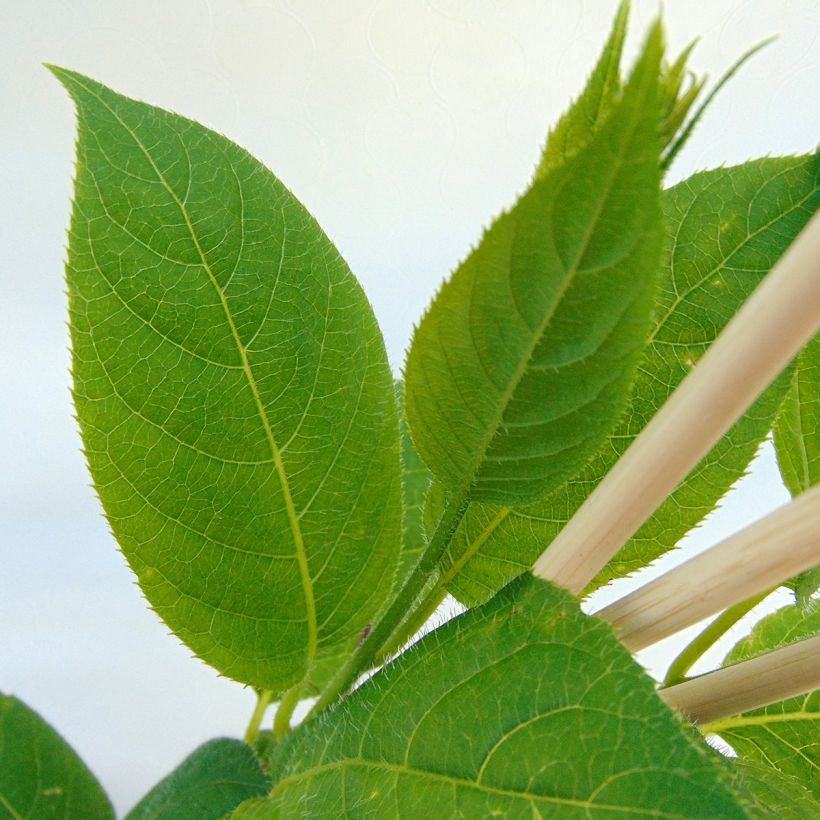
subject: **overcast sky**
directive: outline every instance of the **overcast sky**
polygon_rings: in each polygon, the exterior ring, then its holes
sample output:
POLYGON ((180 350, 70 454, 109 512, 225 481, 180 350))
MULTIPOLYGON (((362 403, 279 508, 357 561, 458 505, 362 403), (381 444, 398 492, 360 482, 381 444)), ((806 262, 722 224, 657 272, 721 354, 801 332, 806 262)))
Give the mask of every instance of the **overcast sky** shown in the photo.
MULTIPOLYGON (((363 283, 382 325, 394 369, 399 369, 411 329, 440 281, 478 238, 482 227, 527 184, 548 125, 580 89, 610 25, 615 0, 289 0, 44 0, 36 3, 0 0, 0 148, 0 638, 0 690, 17 694, 46 716, 84 756, 122 811, 197 744, 217 734, 241 735, 253 704, 253 695, 196 661, 146 608, 100 515, 79 450, 70 402, 62 268, 73 158, 73 110, 62 88, 40 65, 45 61, 80 70, 126 93, 171 108, 231 136, 271 167, 314 213, 363 283)), ((672 173, 672 181, 700 169, 757 156, 810 151, 820 133, 817 99, 820 10, 816 0, 676 2, 665 3, 671 51, 701 35, 691 66, 715 77, 752 44, 777 31, 782 38, 754 59, 721 95, 672 173)), ((701 549, 786 500, 769 450, 723 509, 687 543, 701 549)), ((630 58, 658 3, 636 0, 628 51, 630 58)), ((642 658, 655 671, 670 657, 669 641, 642 658)))

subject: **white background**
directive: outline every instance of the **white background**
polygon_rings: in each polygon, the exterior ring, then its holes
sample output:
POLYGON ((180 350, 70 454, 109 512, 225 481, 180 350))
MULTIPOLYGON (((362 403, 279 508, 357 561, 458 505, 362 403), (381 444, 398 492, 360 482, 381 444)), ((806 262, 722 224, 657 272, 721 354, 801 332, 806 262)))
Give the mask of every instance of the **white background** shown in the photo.
MULTIPOLYGON (((20 695, 58 728, 81 753, 123 811, 197 744, 217 734, 241 735, 253 705, 253 694, 194 660, 146 607, 102 519, 82 459, 70 405, 62 263, 69 206, 74 132, 73 111, 65 93, 39 63, 46 61, 83 71, 123 92, 186 114, 230 136, 268 164, 315 214, 364 284, 384 329, 392 364, 397 371, 413 326, 438 284, 477 239, 483 226, 527 184, 546 131, 583 83, 610 26, 615 0, 254 0, 139 0, 50 0, 43 2, 0 1, 0 463, 0 690, 20 695)), ((817 101, 819 8, 816 0, 668 2, 665 13, 673 53, 698 34, 702 36, 690 64, 716 78, 745 48, 776 31, 782 38, 754 59, 720 96, 671 174, 670 183, 698 169, 758 156, 811 150, 820 132, 817 101)), ((724 508, 687 542, 690 550, 702 548, 786 500, 768 450, 724 508)), ((630 60, 657 4, 637 0, 628 48, 630 60)), ((661 672, 679 638, 641 657, 654 672, 661 672)))

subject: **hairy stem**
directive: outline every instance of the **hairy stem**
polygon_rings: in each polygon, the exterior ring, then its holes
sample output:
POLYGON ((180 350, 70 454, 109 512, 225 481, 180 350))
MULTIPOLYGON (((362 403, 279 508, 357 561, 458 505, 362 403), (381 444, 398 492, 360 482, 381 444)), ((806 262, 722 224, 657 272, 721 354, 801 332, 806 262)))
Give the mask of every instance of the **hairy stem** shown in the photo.
POLYGON ((446 590, 440 582, 440 578, 436 581, 408 618, 402 623, 398 627, 387 640, 380 655, 383 660, 393 655, 419 631, 433 614, 446 596, 446 590))
POLYGON ((733 626, 759 603, 767 597, 773 590, 769 589, 735 605, 726 610, 714 620, 685 647, 673 661, 662 684, 662 689, 683 682, 692 666, 733 626))
POLYGON ((377 625, 328 684, 309 713, 308 719, 317 714, 345 693, 354 684, 358 677, 383 658, 385 646, 396 643, 394 636, 400 633, 403 624, 414 621, 419 608, 413 607, 418 597, 423 591, 452 538, 466 511, 468 503, 468 487, 448 504, 428 545, 403 587, 377 625))
POLYGON ((257 702, 244 736, 244 739, 247 744, 252 745, 256 739, 265 713, 272 700, 273 693, 269 690, 258 691, 257 702))
POLYGON ((273 729, 274 739, 278 742, 282 740, 291 730, 290 723, 293 713, 300 699, 302 684, 299 683, 284 693, 278 705, 274 720, 273 729))

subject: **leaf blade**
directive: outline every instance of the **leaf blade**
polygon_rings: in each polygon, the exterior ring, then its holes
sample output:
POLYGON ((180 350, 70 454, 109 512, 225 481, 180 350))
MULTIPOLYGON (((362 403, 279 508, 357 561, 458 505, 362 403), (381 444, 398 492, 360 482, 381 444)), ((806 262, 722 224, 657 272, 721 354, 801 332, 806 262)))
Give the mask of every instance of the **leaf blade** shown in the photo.
POLYGON ((219 820, 244 801, 267 793, 270 789, 270 779, 262 770, 251 748, 238 740, 221 738, 209 741, 196 749, 176 768, 148 792, 126 816, 125 820, 182 820, 193 817, 203 820, 219 820))
MULTIPOLYGON (((812 215, 818 204, 819 155, 758 160, 741 166, 700 173, 663 193, 665 218, 674 233, 670 234, 667 259, 661 269, 659 312, 649 345, 642 357, 628 408, 603 448, 579 475, 545 499, 516 509, 473 503, 455 537, 444 569, 449 591, 466 605, 475 605, 516 575, 530 567, 666 399, 812 215)), ((670 549, 708 514, 745 470, 774 421, 788 383, 788 373, 771 386, 593 582, 595 587, 636 570, 670 549)), ((441 506, 441 489, 433 485, 428 504, 441 506)))
POLYGON ((487 604, 460 617, 433 632, 355 692, 341 705, 295 735, 273 755, 274 787, 270 798, 239 808, 234 817, 287 817, 298 808, 301 816, 432 816, 522 816, 602 817, 620 813, 674 817, 744 817, 723 779, 723 772, 656 695, 653 685, 603 623, 581 614, 574 598, 529 576, 522 577, 487 604))
POLYGON ((647 329, 660 237, 657 119, 661 33, 656 26, 615 113, 582 151, 535 183, 511 211, 501 216, 487 232, 479 246, 441 289, 414 336, 406 366, 407 414, 415 443, 426 464, 454 495, 489 501, 519 503, 545 494, 579 469, 609 429, 626 398, 629 380, 647 329))
POLYGON ((59 734, 36 713, 17 698, 0 693, 0 813, 11 818, 37 817, 44 820, 75 816, 80 812, 90 820, 114 820, 114 811, 108 798, 97 780, 76 753, 59 734))
POLYGON ((536 178, 546 175, 550 169, 560 166, 571 156, 585 146, 613 109, 621 90, 620 64, 626 35, 629 12, 629 0, 622 0, 618 8, 609 37, 583 91, 550 131, 536 174, 536 178))
POLYGON ((355 637, 383 605, 395 567, 400 519, 397 422, 390 374, 375 317, 352 274, 314 220, 272 174, 235 144, 191 121, 122 96, 79 74, 53 69, 77 102, 79 117, 78 161, 67 270, 69 290, 76 404, 90 469, 110 524, 151 605, 193 651, 228 677, 280 692, 310 673, 315 661, 355 637))

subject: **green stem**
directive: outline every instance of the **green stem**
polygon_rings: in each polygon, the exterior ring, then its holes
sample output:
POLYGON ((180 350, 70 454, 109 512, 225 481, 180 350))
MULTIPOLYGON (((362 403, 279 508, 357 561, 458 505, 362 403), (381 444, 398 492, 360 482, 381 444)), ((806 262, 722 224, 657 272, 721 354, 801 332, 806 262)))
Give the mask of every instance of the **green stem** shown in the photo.
POLYGON ((245 742, 250 745, 254 743, 257 737, 262 720, 266 711, 272 700, 273 692, 269 690, 258 691, 257 702, 244 736, 245 742))
POLYGON ((417 610, 413 605, 429 581, 467 509, 469 488, 465 487, 463 491, 454 497, 454 503, 448 504, 436 529, 417 565, 384 615, 369 635, 341 668, 323 691, 306 718, 310 719, 323 710, 351 687, 360 675, 369 669, 384 656, 383 650, 388 643, 393 643, 395 634, 400 631, 403 624, 413 621, 417 610))
POLYGON ((773 591, 771 589, 741 602, 726 610, 712 622, 685 647, 673 661, 662 684, 662 688, 668 687, 683 682, 692 666, 718 641, 727 631, 773 591))
POLYGON ((302 685, 301 682, 285 692, 280 701, 274 718, 273 731, 274 739, 279 742, 291 731, 290 722, 294 711, 299 701, 301 692, 302 685))

